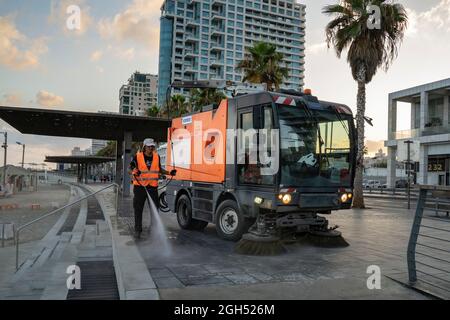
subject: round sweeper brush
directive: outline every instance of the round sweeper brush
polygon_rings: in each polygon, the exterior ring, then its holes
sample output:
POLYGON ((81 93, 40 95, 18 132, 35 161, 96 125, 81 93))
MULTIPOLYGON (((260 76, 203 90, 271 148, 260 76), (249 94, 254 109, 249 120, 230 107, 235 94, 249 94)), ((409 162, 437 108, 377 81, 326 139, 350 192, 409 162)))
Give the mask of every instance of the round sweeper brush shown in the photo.
POLYGON ((235 248, 235 252, 239 254, 247 255, 260 256, 270 256, 282 254, 286 251, 278 237, 270 235, 259 235, 251 233, 248 233, 243 235, 242 239, 238 242, 235 248))
POLYGON ((307 242, 319 247, 329 248, 348 247, 349 243, 343 238, 341 232, 334 230, 329 230, 325 231, 311 231, 307 234, 306 239, 307 242))

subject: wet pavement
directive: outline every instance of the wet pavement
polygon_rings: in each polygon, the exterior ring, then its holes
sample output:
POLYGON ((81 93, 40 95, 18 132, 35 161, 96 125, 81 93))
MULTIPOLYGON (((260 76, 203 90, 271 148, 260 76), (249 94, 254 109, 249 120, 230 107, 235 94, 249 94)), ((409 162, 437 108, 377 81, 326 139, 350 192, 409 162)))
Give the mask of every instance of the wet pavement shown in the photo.
MULTIPOLYGON (((395 282, 388 278, 407 272, 406 252, 414 211, 405 210, 403 203, 393 202, 388 199, 367 200, 368 209, 343 211, 330 215, 330 225, 337 224, 350 246, 343 248, 322 248, 303 241, 286 245, 287 253, 273 257, 259 257, 234 254, 234 243, 225 241, 217 237, 214 226, 210 225, 202 232, 180 230, 174 214, 162 214, 171 247, 171 253, 163 252, 162 247, 146 229, 142 240, 137 242, 140 252, 143 257, 163 299, 236 299, 240 298, 255 299, 263 298, 282 299, 305 299, 312 298, 337 299, 354 298, 397 299, 425 299, 426 297, 395 282), (368 290, 367 285, 367 268, 373 265, 380 266, 382 277, 382 290, 368 290)), ((145 213, 144 225, 149 223, 149 212, 145 213)), ((132 229, 132 217, 126 219, 132 229)))

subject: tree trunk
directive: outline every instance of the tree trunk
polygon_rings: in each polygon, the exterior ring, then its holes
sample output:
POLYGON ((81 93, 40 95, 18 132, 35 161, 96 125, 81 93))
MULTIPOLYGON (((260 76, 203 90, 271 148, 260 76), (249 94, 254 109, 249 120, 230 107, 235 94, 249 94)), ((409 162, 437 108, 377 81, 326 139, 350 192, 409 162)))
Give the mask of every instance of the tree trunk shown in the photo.
POLYGON ((357 107, 356 122, 358 138, 357 141, 357 155, 356 172, 354 184, 354 196, 353 207, 362 209, 365 208, 364 198, 363 191, 363 178, 364 160, 365 138, 365 120, 364 120, 366 104, 366 70, 363 65, 359 70, 357 77, 358 86, 357 101, 357 107))

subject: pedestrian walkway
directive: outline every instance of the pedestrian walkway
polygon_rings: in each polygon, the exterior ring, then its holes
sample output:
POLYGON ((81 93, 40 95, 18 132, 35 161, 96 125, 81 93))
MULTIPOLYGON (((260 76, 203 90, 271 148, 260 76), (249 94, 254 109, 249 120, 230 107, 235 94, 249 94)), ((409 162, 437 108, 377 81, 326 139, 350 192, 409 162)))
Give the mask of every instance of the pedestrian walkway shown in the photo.
MULTIPOLYGON (((19 250, 20 268, 6 281, 1 283, 0 299, 40 299, 47 300, 84 299, 119 299, 116 279, 113 267, 111 234, 107 223, 99 215, 98 211, 102 211, 97 201, 83 201, 80 205, 66 209, 52 228, 42 240, 36 242, 32 249, 28 246, 26 251, 19 250), (68 277, 67 268, 77 264, 81 269, 81 290, 73 291, 68 290, 66 283, 68 277), (96 220, 88 219, 96 216, 96 220), (107 281, 102 282, 102 277, 107 281)), ((70 202, 75 201, 90 193, 88 189, 73 185, 70 202)), ((9 260, 11 263, 11 251, 8 251, 9 260)))

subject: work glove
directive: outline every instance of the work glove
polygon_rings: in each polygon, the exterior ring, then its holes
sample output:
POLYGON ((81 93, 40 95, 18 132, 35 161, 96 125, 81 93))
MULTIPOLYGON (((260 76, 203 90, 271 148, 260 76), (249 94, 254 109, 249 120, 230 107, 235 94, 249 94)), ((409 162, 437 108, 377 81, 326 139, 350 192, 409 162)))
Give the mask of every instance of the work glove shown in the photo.
POLYGON ((177 170, 171 170, 170 173, 171 176, 176 176, 177 172, 177 170))

